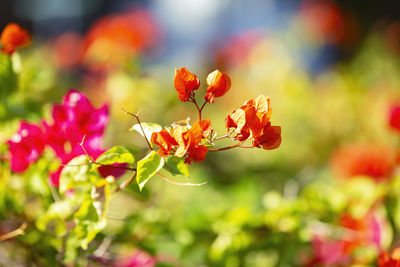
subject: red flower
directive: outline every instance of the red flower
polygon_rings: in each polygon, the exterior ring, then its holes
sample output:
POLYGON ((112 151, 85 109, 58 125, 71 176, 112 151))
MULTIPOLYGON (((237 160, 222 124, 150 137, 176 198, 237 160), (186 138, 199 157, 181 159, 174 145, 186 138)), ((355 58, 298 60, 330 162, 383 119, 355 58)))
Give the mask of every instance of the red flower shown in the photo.
POLYGON ((263 147, 263 149, 275 149, 279 147, 281 143, 281 126, 271 126, 270 119, 273 110, 270 107, 270 99, 261 94, 260 96, 255 99, 246 101, 242 107, 236 110, 226 118, 226 126, 228 130, 233 127, 236 134, 235 139, 239 141, 244 141, 252 137, 254 147, 263 147))
POLYGON ((348 145, 338 149, 333 154, 331 158, 331 165, 333 169, 338 175, 346 177, 353 177, 362 175, 370 177, 377 181, 381 181, 390 177, 395 167, 395 152, 389 147, 379 145, 367 144, 369 145, 354 144, 352 145, 348 145))
POLYGON ((174 86, 178 94, 179 99, 184 102, 187 102, 192 94, 193 91, 198 89, 200 85, 200 82, 196 75, 193 74, 183 67, 175 71, 174 86))
POLYGON ((9 146, 9 151, 11 154, 11 170, 19 173, 23 172, 28 168, 30 164, 36 162, 39 157, 43 151, 45 147, 45 141, 43 133, 41 129, 36 125, 28 123, 29 122, 22 121, 19 129, 17 133, 13 135, 9 141, 7 142, 9 146))
POLYGON ((378 266, 381 267, 400 267, 400 248, 396 248, 391 254, 390 257, 387 252, 383 252, 379 255, 378 262, 378 266))
POLYGON ((29 44, 31 41, 31 37, 29 33, 18 25, 14 23, 9 23, 4 29, 1 35, 0 40, 3 46, 2 48, 3 52, 8 53, 6 54, 11 54, 17 49, 29 44))
POLYGON ((230 77, 226 74, 223 73, 218 70, 214 71, 208 75, 207 80, 207 93, 204 99, 210 103, 214 103, 214 97, 220 97, 224 95, 230 88, 231 86, 231 82, 230 77))
POLYGON ((153 15, 145 9, 137 9, 123 13, 104 16, 94 22, 88 31, 83 41, 83 60, 91 65, 93 64, 108 63, 103 66, 114 65, 111 63, 120 63, 125 61, 128 56, 134 56, 147 50, 160 43, 161 35, 160 29, 153 15))
POLYGON ((392 128, 398 131, 400 131, 400 105, 392 105, 390 109, 390 112, 389 123, 392 128))

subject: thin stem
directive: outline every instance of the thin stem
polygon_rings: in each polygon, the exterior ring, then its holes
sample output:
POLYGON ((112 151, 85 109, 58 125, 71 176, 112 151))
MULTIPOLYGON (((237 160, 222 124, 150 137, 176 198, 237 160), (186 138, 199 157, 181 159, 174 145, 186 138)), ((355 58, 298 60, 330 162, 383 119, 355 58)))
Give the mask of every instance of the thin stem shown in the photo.
POLYGON ((15 230, 12 231, 6 234, 0 236, 0 241, 4 241, 15 237, 19 235, 24 235, 25 233, 25 231, 23 231, 27 228, 27 224, 24 222, 20 227, 15 230))
POLYGON ((210 141, 212 142, 216 141, 229 137, 233 132, 234 134, 234 130, 233 130, 225 135, 218 137, 215 138, 210 141))
POLYGON ((93 158, 89 155, 84 146, 84 142, 86 137, 86 135, 84 135, 80 144, 80 145, 84 152, 87 156, 91 162, 94 162, 93 158))
POLYGON ((191 95, 190 100, 191 98, 191 101, 195 104, 197 111, 198 109, 199 121, 203 120, 202 119, 202 108, 199 108, 199 107, 196 100, 195 99, 194 95, 191 95))
POLYGON ((169 183, 180 186, 201 186, 207 184, 207 182, 205 182, 197 184, 189 183, 190 182, 186 183, 182 183, 173 181, 169 179, 165 176, 158 172, 157 171, 157 175, 158 175, 163 179, 169 183))
POLYGON ((100 165, 101 166, 105 166, 113 168, 123 169, 126 170, 134 171, 138 170, 135 168, 120 166, 110 165, 106 164, 102 164, 95 161, 91 161, 87 163, 77 164, 62 164, 62 166, 67 167, 77 167, 84 166, 92 164, 100 165))
POLYGON ((131 175, 129 179, 126 180, 119 185, 115 191, 120 191, 122 190, 130 184, 134 179, 136 175, 136 169, 135 172, 131 175))
POLYGON ((139 123, 139 127, 140 127, 144 137, 147 143, 150 150, 153 150, 149 141, 141 124, 138 114, 134 114, 130 112, 129 112, 123 108, 121 106, 121 110, 122 110, 127 114, 132 116, 136 118, 138 125, 139 123))
POLYGON ((54 186, 51 185, 49 186, 51 194, 55 202, 61 201, 60 200, 60 198, 56 190, 55 190, 54 186))
POLYGON ((209 101, 205 100, 200 109, 200 111, 201 113, 203 109, 208 102, 209 101))
POLYGON ((243 145, 244 141, 243 141, 241 142, 240 142, 236 144, 226 147, 214 149, 208 149, 209 152, 213 152, 222 151, 230 149, 237 147, 240 147, 242 143, 243 145))
POLYGON ((112 165, 104 164, 93 161, 93 162, 90 163, 102 166, 105 166, 113 168, 123 169, 126 170, 134 171, 138 170, 135 168, 120 166, 116 165, 112 165))

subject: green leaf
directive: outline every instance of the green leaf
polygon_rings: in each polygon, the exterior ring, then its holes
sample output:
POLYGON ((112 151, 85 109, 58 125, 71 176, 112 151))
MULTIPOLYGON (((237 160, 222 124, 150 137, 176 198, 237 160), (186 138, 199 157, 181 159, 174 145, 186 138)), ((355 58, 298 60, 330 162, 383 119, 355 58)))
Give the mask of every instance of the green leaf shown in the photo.
POLYGON ((189 177, 189 169, 188 165, 184 163, 184 159, 182 158, 174 157, 170 157, 166 159, 165 166, 166 164, 165 169, 167 169, 171 174, 176 175, 183 175, 187 177, 189 177))
POLYGON ((74 212, 74 218, 80 220, 87 220, 96 221, 100 218, 99 217, 91 199, 87 199, 83 201, 79 209, 75 214, 74 212))
POLYGON ((164 163, 164 158, 161 157, 157 152, 153 151, 151 151, 148 155, 137 163, 137 175, 136 177, 137 183, 139 186, 140 191, 152 176, 153 176, 163 167, 164 163))
POLYGON ((80 245, 83 249, 87 249, 89 243, 95 238, 98 233, 106 227, 106 222, 105 220, 95 221, 86 220, 78 222, 74 229, 74 233, 79 241, 80 245))
MULTIPOLYGON (((135 160, 133 155, 125 148, 121 146, 115 146, 110 149, 106 151, 96 159, 96 163, 97 162, 102 164, 111 165, 115 163, 126 163, 130 165, 134 163, 135 160)), ((92 170, 96 169, 100 166, 96 164, 92 166, 92 170)))
POLYGON ((97 213, 95 206, 94 208, 94 203, 91 199, 87 199, 82 202, 80 209, 74 214, 74 221, 76 225, 73 233, 75 238, 79 241, 79 245, 84 249, 87 249, 87 246, 106 225, 106 221, 100 218, 97 213))
POLYGON ((36 220, 36 225, 39 230, 43 232, 54 232, 58 236, 63 236, 66 232, 66 228, 65 221, 68 217, 72 215, 74 204, 70 201, 65 200, 59 201, 51 204, 47 211, 36 220))
POLYGON ((162 130, 162 126, 158 125, 160 124, 152 123, 141 123, 141 125, 143 129, 143 131, 142 130, 139 124, 136 124, 132 126, 129 130, 132 131, 136 131, 143 136, 143 132, 144 130, 145 136, 149 141, 150 141, 152 133, 154 132, 158 132, 162 130))
POLYGON ((17 86, 17 76, 13 69, 11 57, 5 54, 1 53, 0 54, 0 97, 5 97, 15 90, 17 86))
POLYGON ((83 155, 76 157, 69 162, 63 169, 60 175, 60 184, 59 189, 60 193, 64 193, 71 189, 77 190, 79 186, 80 191, 85 191, 90 190, 91 178, 95 177, 94 175, 89 173, 90 166, 90 162, 86 155, 83 155))

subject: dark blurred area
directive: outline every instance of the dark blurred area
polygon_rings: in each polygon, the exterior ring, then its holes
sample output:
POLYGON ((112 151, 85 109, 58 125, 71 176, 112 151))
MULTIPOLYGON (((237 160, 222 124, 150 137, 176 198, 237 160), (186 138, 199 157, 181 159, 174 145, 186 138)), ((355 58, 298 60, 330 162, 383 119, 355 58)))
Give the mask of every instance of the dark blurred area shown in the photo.
POLYGON ((226 0, 214 2, 207 0, 190 1, 190 4, 179 0, 168 1, 162 0, 143 1, 127 0, 108 1, 104 0, 72 0, 68 1, 54 0, 13 0, 0 2, 0 28, 4 28, 7 23, 16 22, 31 31, 36 38, 45 39, 59 35, 64 32, 71 31, 85 33, 96 20, 106 14, 123 12, 136 7, 145 8, 154 14, 165 34, 166 40, 164 55, 172 56, 183 48, 190 46, 195 51, 213 43, 212 39, 219 42, 236 33, 256 28, 261 28, 267 31, 277 29, 283 30, 295 13, 301 13, 305 6, 324 3, 327 7, 321 8, 312 8, 305 13, 307 17, 317 17, 310 22, 315 25, 321 18, 324 32, 335 37, 335 31, 340 31, 336 41, 329 43, 322 48, 321 54, 325 56, 321 60, 328 63, 348 58, 356 51, 359 45, 372 29, 383 28, 400 19, 400 2, 396 0, 374 1, 345 0, 341 1, 302 1, 298 0, 284 1, 272 0, 268 1, 248 0, 226 0), (343 34, 346 34, 352 38, 343 41, 343 34), (337 23, 339 15, 340 25, 337 23))

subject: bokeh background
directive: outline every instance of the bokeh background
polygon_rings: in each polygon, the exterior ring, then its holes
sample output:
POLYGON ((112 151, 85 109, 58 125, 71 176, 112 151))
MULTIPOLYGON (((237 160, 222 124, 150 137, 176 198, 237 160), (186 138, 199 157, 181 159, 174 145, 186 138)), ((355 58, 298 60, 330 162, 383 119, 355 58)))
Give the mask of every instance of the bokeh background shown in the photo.
MULTIPOLYGON (((206 106, 204 117, 211 119, 215 131, 222 135, 226 133, 224 122, 226 116, 248 99, 264 94, 271 97, 273 125, 281 125, 283 142, 278 150, 244 149, 230 150, 208 155, 205 161, 191 166, 191 179, 195 182, 207 181, 207 185, 193 188, 175 186, 155 177, 142 193, 133 188, 112 198, 108 217, 109 223, 102 236, 111 237, 110 253, 141 250, 169 266, 373 266, 380 251, 395 246, 400 222, 397 193, 400 186, 393 159, 399 144, 399 134, 389 126, 390 107, 400 102, 400 1, 313 0, 293 1, 265 0, 155 0, 151 1, 16 0, 0 2, 0 29, 10 22, 17 22, 33 34, 33 43, 19 53, 15 60, 20 63, 19 89, 7 101, 8 109, 0 109, 1 120, 0 141, 5 141, 17 130, 19 118, 36 121, 49 115, 50 103, 59 102, 70 87, 84 92, 97 107, 105 102, 111 105, 111 115, 104 146, 123 145, 142 156, 147 147, 138 133, 127 131, 135 121, 121 111, 121 107, 134 112, 140 110, 141 120, 166 125, 190 117, 195 120, 197 112, 190 104, 180 102, 173 86, 174 68, 186 67, 198 76, 204 87, 206 75, 217 68, 231 76, 232 89, 214 104, 206 106), (370 241, 344 252, 352 261, 325 262, 327 253, 318 249, 321 239, 343 240, 343 229, 360 229, 351 224, 342 224, 343 213, 362 221, 372 213, 379 223, 380 246, 370 241), (378 172, 389 164, 390 173, 374 176, 375 171, 358 173, 349 171, 370 164, 370 157, 378 172), (353 160, 355 154, 371 156, 364 161, 353 160), (383 195, 390 196, 390 205, 379 203, 383 195)), ((0 260, 0 264, 16 263, 11 244, 0 248, 6 260, 0 260)), ((343 251, 339 248, 327 246, 326 251, 343 251)), ((174 177, 182 182, 185 177, 174 177)))

